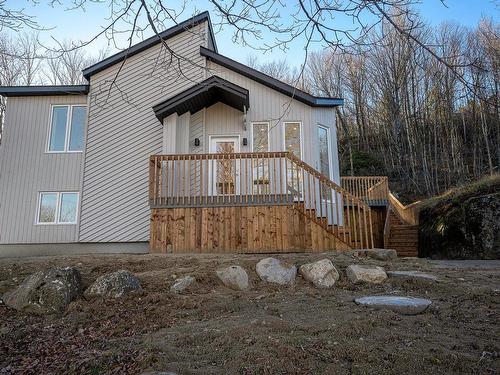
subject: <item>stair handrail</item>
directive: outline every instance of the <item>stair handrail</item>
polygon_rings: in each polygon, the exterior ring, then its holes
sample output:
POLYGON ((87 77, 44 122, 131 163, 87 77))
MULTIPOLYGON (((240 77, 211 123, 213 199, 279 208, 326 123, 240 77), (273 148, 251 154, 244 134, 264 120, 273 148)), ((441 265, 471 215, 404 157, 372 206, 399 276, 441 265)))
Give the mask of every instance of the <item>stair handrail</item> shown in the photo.
POLYGON ((288 152, 286 156, 287 158, 302 167, 308 172, 317 177, 321 181, 325 183, 331 188, 342 194, 358 204, 363 208, 370 209, 369 205, 367 204, 361 199, 352 194, 345 189, 311 166, 297 157, 292 153, 288 152))
POLYGON ((421 202, 419 201, 414 202, 405 206, 390 192, 388 193, 389 200, 389 206, 399 219, 411 225, 418 225, 419 221, 419 206, 421 202))
MULTIPOLYGON (((361 227, 359 222, 360 218, 358 217, 358 223, 359 229, 354 222, 354 244, 357 244, 357 232, 359 234, 361 246, 363 247, 363 236, 367 248, 373 248, 374 246, 372 222, 371 209, 363 200, 357 197, 336 183, 319 171, 290 152, 288 152, 286 158, 314 177, 318 179, 319 182, 324 184, 329 188, 335 191, 335 193, 340 194, 344 201, 351 202, 353 206, 352 211, 355 205, 358 207, 358 215, 360 214, 359 210, 363 211, 363 215, 368 214, 368 221, 364 215, 364 228, 361 227), (363 234, 363 228, 365 233, 363 234)), ((325 229, 329 226, 323 223, 318 223, 325 229)), ((349 234, 350 242, 353 243, 351 234, 350 236, 349 234)), ((342 240, 336 232, 336 237, 342 240)), ((346 242, 345 233, 344 231, 344 242, 346 242)), ((346 218, 349 223, 351 218, 346 218)))

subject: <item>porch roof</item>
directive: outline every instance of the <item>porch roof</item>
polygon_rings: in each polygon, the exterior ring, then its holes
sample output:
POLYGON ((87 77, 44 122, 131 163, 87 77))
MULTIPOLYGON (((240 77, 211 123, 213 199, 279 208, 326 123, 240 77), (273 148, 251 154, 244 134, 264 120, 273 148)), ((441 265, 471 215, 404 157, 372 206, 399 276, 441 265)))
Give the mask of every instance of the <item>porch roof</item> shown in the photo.
POLYGON ((181 115, 187 112, 194 113, 206 107, 208 107, 218 102, 221 102, 241 111, 249 108, 249 92, 248 90, 217 76, 211 76, 211 77, 199 83, 194 85, 182 92, 153 107, 153 110, 157 118, 162 122, 164 118, 174 113, 181 115))

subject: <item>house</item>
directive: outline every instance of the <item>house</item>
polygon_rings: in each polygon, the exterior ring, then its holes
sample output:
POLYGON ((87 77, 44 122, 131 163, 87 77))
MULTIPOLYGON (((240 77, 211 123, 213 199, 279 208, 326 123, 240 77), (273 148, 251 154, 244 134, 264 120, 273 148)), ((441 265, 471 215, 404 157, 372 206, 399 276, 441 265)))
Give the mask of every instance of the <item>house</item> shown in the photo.
POLYGON ((0 87, 0 95, 8 97, 3 141, 0 147, 0 254, 152 251, 156 252, 185 251, 216 252, 317 251, 331 249, 371 248, 382 242, 388 193, 386 178, 347 179, 341 183, 337 145, 335 107, 343 105, 343 99, 315 97, 219 54, 209 15, 205 12, 108 58, 82 71, 89 84, 73 86, 0 87), (382 214, 375 212, 378 206, 383 207, 382 214))

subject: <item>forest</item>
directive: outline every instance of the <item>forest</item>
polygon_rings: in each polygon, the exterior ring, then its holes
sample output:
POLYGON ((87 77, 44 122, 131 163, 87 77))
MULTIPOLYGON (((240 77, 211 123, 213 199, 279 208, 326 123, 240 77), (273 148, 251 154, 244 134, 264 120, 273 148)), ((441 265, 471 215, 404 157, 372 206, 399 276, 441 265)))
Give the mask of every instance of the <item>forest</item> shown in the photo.
MULTIPOLYGON (((473 28, 447 23, 432 27, 420 21, 408 26, 408 19, 395 17, 384 21, 365 34, 364 40, 347 49, 328 48, 308 52, 305 62, 297 62, 290 58, 262 63, 254 53, 247 56, 246 64, 316 95, 345 98, 345 105, 337 110, 338 119, 337 123, 342 175, 388 175, 392 191, 397 192, 402 200, 408 202, 440 193, 452 187, 498 173, 500 162, 499 70, 500 58, 500 25, 492 19, 484 18, 473 28)), ((81 70, 109 54, 107 49, 90 55, 84 48, 73 48, 72 41, 66 41, 57 54, 47 53, 35 31, 12 34, 0 34, 0 85, 71 84, 84 83, 81 70)), ((0 124, 4 123, 5 98, 0 98, 0 124)))
POLYGON ((499 71, 500 58, 500 25, 489 19, 483 19, 473 30, 456 24, 442 24, 436 27, 421 25, 412 32, 416 39, 403 35, 385 22, 371 32, 365 45, 359 43, 352 52, 327 50, 311 52, 304 69, 291 69, 287 59, 259 65, 254 55, 246 63, 271 75, 295 84, 302 89, 317 95, 344 98, 346 103, 338 112, 338 128, 341 165, 341 175, 388 175, 392 190, 398 192, 403 200, 408 202, 440 193, 450 188, 490 175, 498 174, 500 162, 499 71))

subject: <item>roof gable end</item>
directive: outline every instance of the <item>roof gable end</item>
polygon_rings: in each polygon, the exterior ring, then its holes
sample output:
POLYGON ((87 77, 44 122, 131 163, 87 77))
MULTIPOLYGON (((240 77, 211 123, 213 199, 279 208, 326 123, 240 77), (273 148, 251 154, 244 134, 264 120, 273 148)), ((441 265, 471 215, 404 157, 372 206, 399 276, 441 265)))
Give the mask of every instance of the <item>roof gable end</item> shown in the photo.
POLYGON ((317 97, 309 94, 281 81, 229 58, 201 46, 200 49, 200 54, 209 60, 236 72, 257 82, 273 89, 279 92, 313 107, 333 107, 343 105, 344 100, 340 98, 317 97))
POLYGON ((209 13, 205 11, 166 30, 126 49, 107 58, 87 68, 82 71, 84 77, 89 80, 91 76, 120 62, 127 58, 137 54, 149 48, 158 44, 163 40, 169 39, 206 21, 209 25, 209 37, 212 42, 208 44, 213 46, 216 53, 217 47, 210 19, 209 13))

